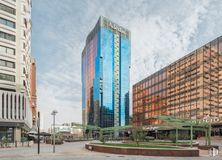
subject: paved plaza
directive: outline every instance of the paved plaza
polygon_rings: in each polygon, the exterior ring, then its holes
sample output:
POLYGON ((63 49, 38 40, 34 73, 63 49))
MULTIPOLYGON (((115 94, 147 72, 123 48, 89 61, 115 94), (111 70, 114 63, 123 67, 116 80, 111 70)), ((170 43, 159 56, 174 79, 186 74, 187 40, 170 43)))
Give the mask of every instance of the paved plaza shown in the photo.
POLYGON ((157 157, 139 156, 119 155, 93 152, 85 149, 84 148, 84 144, 88 142, 74 142, 72 143, 65 143, 62 145, 57 145, 56 148, 56 153, 52 154, 52 146, 47 144, 41 144, 41 152, 39 156, 37 153, 37 146, 35 143, 32 147, 28 147, 10 148, 0 149, 0 160, 149 160, 159 160, 211 160, 222 160, 222 155, 220 152, 220 156, 214 157, 210 157, 205 153, 207 152, 201 152, 201 157, 188 158, 170 157, 157 157))

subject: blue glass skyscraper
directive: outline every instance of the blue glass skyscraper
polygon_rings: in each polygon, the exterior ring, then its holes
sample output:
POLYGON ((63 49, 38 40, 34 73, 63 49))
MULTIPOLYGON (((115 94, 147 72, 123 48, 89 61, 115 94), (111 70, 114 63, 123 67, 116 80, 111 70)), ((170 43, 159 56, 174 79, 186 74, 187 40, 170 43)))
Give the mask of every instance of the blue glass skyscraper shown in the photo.
POLYGON ((86 44, 82 53, 82 114, 83 124, 88 125, 94 125, 104 127, 123 126, 129 124, 129 81, 129 76, 131 53, 131 48, 130 31, 112 22, 104 17, 100 17, 96 25, 87 37, 86 44))

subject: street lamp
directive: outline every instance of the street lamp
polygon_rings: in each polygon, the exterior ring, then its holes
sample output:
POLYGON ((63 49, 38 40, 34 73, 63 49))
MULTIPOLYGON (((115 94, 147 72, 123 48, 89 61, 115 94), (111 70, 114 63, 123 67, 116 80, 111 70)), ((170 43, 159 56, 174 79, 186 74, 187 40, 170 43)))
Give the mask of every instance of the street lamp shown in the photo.
POLYGON ((206 129, 206 133, 205 133, 207 136, 206 144, 208 140, 208 146, 212 145, 211 144, 211 126, 212 116, 211 118, 209 114, 203 118, 205 121, 206 119, 206 121, 208 124, 208 134, 206 129))
POLYGON ((40 112, 38 112, 37 124, 38 134, 38 154, 40 154, 40 112))
POLYGON ((157 134, 158 130, 156 129, 155 128, 156 140, 157 138, 157 134))
POLYGON ((51 114, 52 116, 53 114, 53 153, 55 153, 55 116, 58 112, 59 111, 53 110, 51 114))

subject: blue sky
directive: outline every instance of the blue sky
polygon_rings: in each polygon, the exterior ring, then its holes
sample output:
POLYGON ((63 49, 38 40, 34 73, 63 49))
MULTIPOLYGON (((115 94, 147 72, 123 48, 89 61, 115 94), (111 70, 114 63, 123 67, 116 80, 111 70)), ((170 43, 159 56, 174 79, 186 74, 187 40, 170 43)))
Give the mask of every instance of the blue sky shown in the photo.
POLYGON ((204 44, 214 39, 222 34, 222 9, 222 1, 218 0, 92 0, 33 0, 32 9, 32 22, 33 26, 32 33, 32 52, 37 61, 37 83, 38 105, 39 109, 44 114, 45 130, 50 126, 52 118, 50 114, 53 109, 58 109, 57 123, 76 121, 81 123, 81 53, 83 49, 87 35, 96 23, 100 15, 104 16, 124 27, 128 28, 131 32, 132 49, 131 64, 131 85, 135 83, 143 78, 165 66, 204 44))

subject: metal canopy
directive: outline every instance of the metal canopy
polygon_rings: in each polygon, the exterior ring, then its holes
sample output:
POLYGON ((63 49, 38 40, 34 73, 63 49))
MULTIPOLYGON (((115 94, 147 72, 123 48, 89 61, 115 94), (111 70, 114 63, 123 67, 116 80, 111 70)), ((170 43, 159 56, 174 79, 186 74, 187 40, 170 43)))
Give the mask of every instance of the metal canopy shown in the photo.
POLYGON ((132 126, 130 125, 126 125, 128 126, 121 126, 113 127, 101 128, 101 130, 106 131, 121 131, 132 128, 132 126))
POLYGON ((173 116, 155 116, 155 119, 158 119, 164 121, 166 123, 170 124, 170 125, 179 127, 180 125, 180 127, 187 126, 205 127, 208 127, 209 125, 210 124, 204 121, 200 120, 198 120, 184 119, 180 119, 173 116))
POLYGON ((190 145, 192 148, 193 134, 193 130, 200 131, 205 131, 206 143, 206 145, 210 145, 211 143, 211 123, 205 122, 207 121, 200 120, 184 119, 180 119, 173 116, 156 116, 153 118, 161 120, 165 123, 161 125, 155 125, 160 129, 175 129, 176 131, 176 144, 178 140, 178 129, 183 130, 190 130, 190 145))

